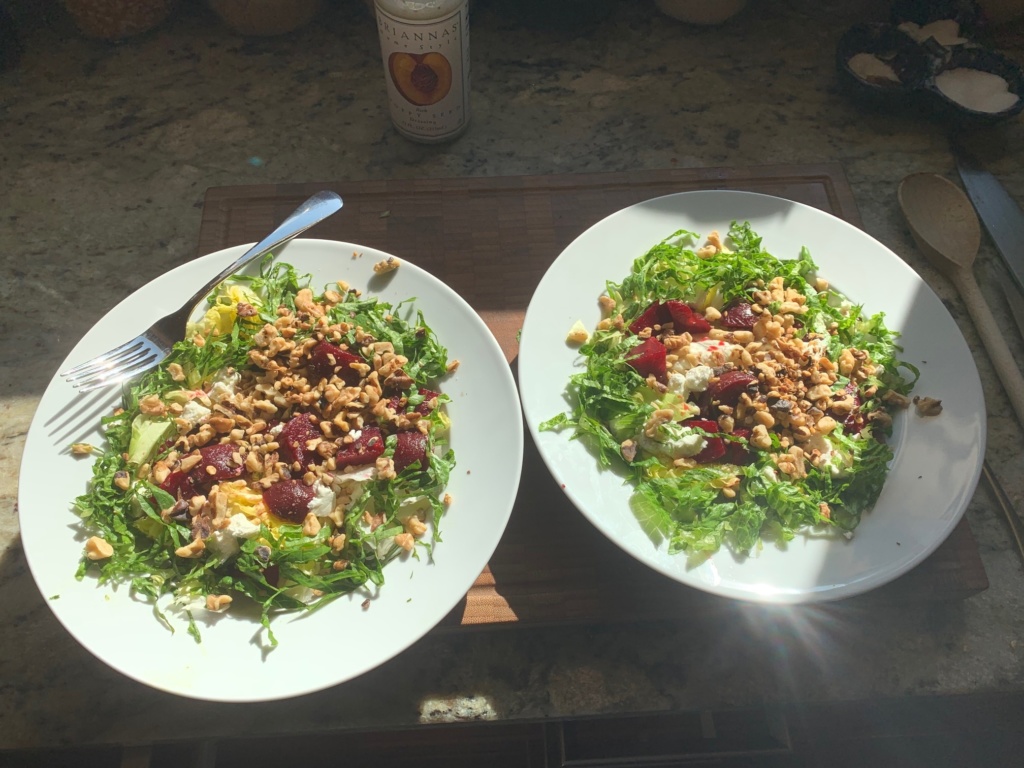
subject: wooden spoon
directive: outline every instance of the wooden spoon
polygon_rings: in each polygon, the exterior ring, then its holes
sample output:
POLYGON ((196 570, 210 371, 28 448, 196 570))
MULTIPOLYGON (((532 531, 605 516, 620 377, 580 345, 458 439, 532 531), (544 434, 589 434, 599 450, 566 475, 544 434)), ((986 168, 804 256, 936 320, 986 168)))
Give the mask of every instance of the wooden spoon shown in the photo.
POLYGON ((971 270, 980 246, 980 226, 971 202, 956 185, 938 174, 918 173, 905 177, 898 188, 898 200, 918 248, 954 285, 960 294, 1020 422, 1024 426, 1024 379, 1007 345, 1002 331, 992 315, 971 270))

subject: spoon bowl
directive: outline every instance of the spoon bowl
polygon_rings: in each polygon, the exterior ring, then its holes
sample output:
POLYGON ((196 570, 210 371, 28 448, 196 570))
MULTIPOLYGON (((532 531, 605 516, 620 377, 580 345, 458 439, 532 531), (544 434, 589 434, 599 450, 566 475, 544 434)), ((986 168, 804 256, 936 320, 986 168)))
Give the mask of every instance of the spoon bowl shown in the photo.
POLYGON ((898 200, 918 249, 939 269, 945 273, 951 264, 958 268, 971 269, 980 247, 981 233, 978 218, 969 199, 954 183, 939 175, 930 173, 917 173, 906 177, 898 188, 898 200))

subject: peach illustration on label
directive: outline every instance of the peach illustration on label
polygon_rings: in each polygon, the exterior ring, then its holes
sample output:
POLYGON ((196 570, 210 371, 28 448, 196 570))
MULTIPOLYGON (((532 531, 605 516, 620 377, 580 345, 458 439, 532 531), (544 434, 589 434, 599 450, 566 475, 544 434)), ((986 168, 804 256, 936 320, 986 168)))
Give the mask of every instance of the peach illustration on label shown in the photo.
POLYGON ((391 78, 400 94, 409 102, 418 106, 427 106, 437 103, 447 95, 451 88, 453 75, 451 66, 446 57, 437 52, 422 54, 415 54, 403 52, 394 52, 389 56, 388 67, 391 78))

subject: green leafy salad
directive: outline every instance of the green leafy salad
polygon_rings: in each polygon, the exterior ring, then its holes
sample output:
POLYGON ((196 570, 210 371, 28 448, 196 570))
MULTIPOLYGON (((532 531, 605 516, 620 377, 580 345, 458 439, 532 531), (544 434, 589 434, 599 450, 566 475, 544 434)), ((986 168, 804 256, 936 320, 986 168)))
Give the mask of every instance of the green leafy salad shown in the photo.
POLYGON ((125 389, 123 406, 103 420, 106 440, 87 491, 74 504, 89 534, 78 575, 97 572, 101 582, 129 583, 134 593, 152 599, 158 617, 171 628, 160 597, 171 595, 170 609, 183 612, 197 641, 195 611, 227 611, 240 600, 256 601, 273 646, 270 617, 278 609, 312 610, 341 595, 384 583, 384 566, 404 553, 430 552, 438 537, 438 524, 450 499, 444 492, 455 458, 448 445, 447 398, 435 386, 455 365, 411 302, 392 306, 337 282, 317 295, 292 266, 266 258, 257 277, 233 277, 209 297, 209 309, 161 364, 125 389))
POLYGON ((654 541, 668 540, 669 552, 704 556, 724 546, 744 554, 768 539, 782 544, 809 527, 834 528, 849 536, 881 492, 893 454, 885 439, 891 434, 893 409, 904 408, 919 371, 898 359, 897 335, 885 327, 882 313, 868 315, 818 278, 814 261, 805 247, 796 260, 781 260, 768 253, 748 224, 733 223, 725 240, 713 231, 702 246, 698 234, 680 230, 635 260, 630 274, 600 297, 604 317, 592 334, 577 323, 568 340, 579 343, 586 369, 572 376, 567 389, 575 408, 542 424, 541 429, 569 429, 593 448, 602 467, 623 467, 633 488, 630 507, 654 541))

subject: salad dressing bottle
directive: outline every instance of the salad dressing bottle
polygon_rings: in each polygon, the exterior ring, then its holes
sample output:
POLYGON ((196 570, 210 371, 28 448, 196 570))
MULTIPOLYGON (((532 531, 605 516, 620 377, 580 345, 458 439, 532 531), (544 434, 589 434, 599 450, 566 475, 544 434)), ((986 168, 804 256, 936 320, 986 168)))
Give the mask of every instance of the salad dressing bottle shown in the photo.
POLYGON ((464 131, 469 122, 469 51, 468 0, 373 0, 381 47, 391 119, 398 131, 411 140, 427 143, 438 143, 454 139, 464 131))

